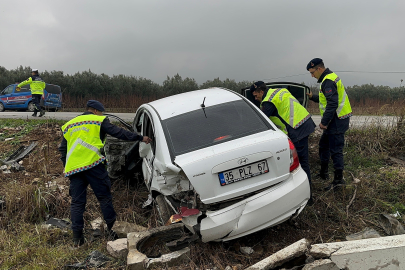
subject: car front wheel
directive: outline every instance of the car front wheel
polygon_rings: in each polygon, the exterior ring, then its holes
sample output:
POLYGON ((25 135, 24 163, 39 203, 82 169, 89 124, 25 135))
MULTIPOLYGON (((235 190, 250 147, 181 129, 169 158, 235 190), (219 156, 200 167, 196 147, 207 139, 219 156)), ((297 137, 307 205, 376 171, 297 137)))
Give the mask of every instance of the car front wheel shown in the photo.
POLYGON ((0 112, 6 111, 5 110, 5 106, 3 105, 4 104, 0 102, 0 112))
POLYGON ((33 112, 34 112, 35 108, 35 106, 33 102, 32 101, 28 103, 28 109, 27 107, 28 111, 33 112))
POLYGON ((156 204, 156 208, 158 212, 159 216, 159 220, 162 225, 165 225, 172 215, 175 214, 173 210, 166 201, 164 197, 164 195, 158 195, 155 199, 156 204))

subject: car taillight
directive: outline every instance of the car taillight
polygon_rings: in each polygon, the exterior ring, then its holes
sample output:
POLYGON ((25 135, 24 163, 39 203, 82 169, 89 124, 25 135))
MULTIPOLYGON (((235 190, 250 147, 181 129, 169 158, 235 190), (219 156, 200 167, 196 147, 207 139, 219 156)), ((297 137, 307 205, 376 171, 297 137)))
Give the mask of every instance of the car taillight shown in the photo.
POLYGON ((295 147, 291 140, 289 139, 290 157, 290 173, 299 167, 299 161, 297 152, 295 147))

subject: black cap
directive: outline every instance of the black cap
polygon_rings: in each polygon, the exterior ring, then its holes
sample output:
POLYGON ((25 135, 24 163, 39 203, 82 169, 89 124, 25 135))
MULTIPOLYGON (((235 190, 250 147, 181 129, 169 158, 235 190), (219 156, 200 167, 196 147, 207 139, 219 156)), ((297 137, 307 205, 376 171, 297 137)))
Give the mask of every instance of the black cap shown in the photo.
POLYGON ((263 81, 259 81, 255 82, 255 83, 251 85, 250 90, 251 91, 253 92, 254 91, 261 86, 265 84, 263 81))
POLYGON ((98 101, 94 100, 89 100, 87 103, 87 107, 90 107, 102 112, 106 111, 105 110, 104 106, 103 105, 103 104, 98 101))
POLYGON ((309 70, 309 69, 314 67, 319 64, 323 63, 323 60, 320 58, 315 58, 313 59, 309 62, 307 66, 307 70, 309 70))

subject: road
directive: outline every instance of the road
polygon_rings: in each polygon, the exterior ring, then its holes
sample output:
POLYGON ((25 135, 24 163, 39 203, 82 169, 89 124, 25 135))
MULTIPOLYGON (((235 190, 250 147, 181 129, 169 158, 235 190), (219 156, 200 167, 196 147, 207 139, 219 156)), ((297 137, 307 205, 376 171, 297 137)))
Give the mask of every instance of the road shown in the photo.
MULTIPOLYGON (((351 116, 351 125, 354 127, 359 127, 366 126, 374 124, 388 126, 396 124, 397 116, 351 116)), ((6 112, 0 112, 0 118, 26 119, 42 119, 37 117, 32 117, 32 112, 4 111, 6 112)), ((82 113, 80 112, 47 112, 43 118, 48 119, 69 120, 82 113)), ((127 122, 132 123, 135 113, 109 113, 115 115, 127 122)), ((313 115, 312 117, 317 126, 319 125, 321 119, 320 115, 313 115)))

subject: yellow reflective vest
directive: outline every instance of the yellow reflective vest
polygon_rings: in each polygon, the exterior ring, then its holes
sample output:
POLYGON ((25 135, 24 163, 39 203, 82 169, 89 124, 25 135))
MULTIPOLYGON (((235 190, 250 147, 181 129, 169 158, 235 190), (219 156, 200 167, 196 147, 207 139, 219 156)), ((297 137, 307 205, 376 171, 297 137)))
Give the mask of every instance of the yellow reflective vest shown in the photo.
MULTIPOLYGON (((279 88, 277 89, 269 89, 266 95, 261 103, 261 108, 263 102, 270 102, 274 104, 277 109, 279 114, 281 118, 293 128, 296 129, 309 119, 311 115, 287 89, 283 88, 279 88)), ((286 127, 283 123, 278 117, 274 116, 269 116, 270 120, 281 130, 286 134, 288 134, 286 127)))
MULTIPOLYGON (((325 76, 322 81, 323 82, 326 78, 332 81, 336 84, 337 88, 338 96, 338 107, 336 111, 337 115, 339 119, 344 119, 352 116, 352 111, 348 96, 346 92, 343 84, 338 76, 334 73, 330 73, 325 76)), ((324 113, 326 108, 327 102, 326 98, 322 91, 320 91, 319 94, 319 106, 321 115, 322 117, 324 113)), ((322 83, 321 84, 320 88, 322 87, 322 83)))
POLYGON ((63 135, 67 141, 67 152, 65 170, 65 176, 69 176, 73 174, 87 170, 107 160, 100 152, 104 145, 100 138, 100 131, 102 122, 107 117, 90 114, 86 115, 81 115, 71 120, 62 126, 63 135))
POLYGON ((30 84, 31 94, 39 94, 43 95, 44 90, 46 86, 45 82, 39 76, 35 76, 34 81, 31 76, 26 80, 20 83, 17 87, 21 87, 25 85, 30 84))

